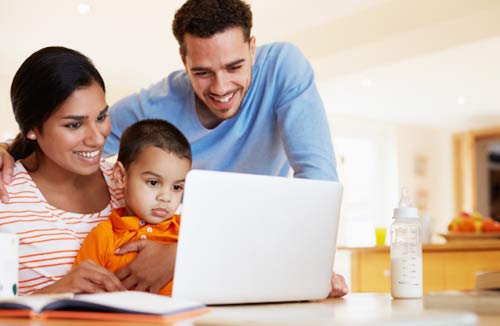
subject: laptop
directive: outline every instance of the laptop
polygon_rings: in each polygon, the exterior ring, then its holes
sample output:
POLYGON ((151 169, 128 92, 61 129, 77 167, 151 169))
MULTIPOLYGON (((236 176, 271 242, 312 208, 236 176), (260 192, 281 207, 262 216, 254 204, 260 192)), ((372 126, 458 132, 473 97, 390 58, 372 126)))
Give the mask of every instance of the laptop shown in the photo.
POLYGON ((342 186, 336 182, 200 170, 191 170, 186 179, 172 296, 202 302, 206 304, 233 304, 300 301, 326 298, 330 290, 330 281, 333 267, 341 202, 342 186))

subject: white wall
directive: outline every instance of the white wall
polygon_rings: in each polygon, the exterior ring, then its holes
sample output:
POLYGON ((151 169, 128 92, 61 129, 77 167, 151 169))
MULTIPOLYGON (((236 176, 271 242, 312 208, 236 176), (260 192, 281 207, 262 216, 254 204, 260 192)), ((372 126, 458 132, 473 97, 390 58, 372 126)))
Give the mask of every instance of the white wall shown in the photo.
POLYGON ((348 246, 369 246, 375 244, 374 226, 389 226, 391 222, 392 210, 397 199, 398 183, 397 164, 396 131, 394 127, 364 119, 357 119, 331 114, 329 116, 336 154, 339 177, 344 187, 342 214, 340 224, 339 243, 348 246))
POLYGON ((17 133, 18 128, 13 115, 10 100, 10 84, 12 77, 9 79, 4 76, 0 76, 0 141, 13 136, 17 133))
POLYGON ((352 175, 341 170, 349 170, 347 165, 356 166, 358 174, 342 181, 345 186, 339 243, 343 245, 361 246, 374 244, 373 227, 381 224, 390 225, 393 207, 397 207, 401 185, 408 187, 414 203, 419 206, 421 215, 430 216, 434 242, 443 242, 437 233, 446 231, 446 227, 454 212, 452 144, 452 132, 436 129, 396 124, 339 115, 329 112, 328 116, 331 126, 337 156, 350 155, 361 162, 347 162, 338 162, 341 178, 352 175), (346 143, 359 147, 364 155, 357 155, 354 148, 345 148, 346 143), (371 150, 366 152, 367 144, 371 144, 371 150), (372 170, 367 175, 366 170, 372 170))
POLYGON ((430 215, 432 228, 434 235, 434 240, 443 240, 435 235, 438 232, 446 232, 447 225, 454 214, 454 195, 453 162, 452 132, 444 130, 422 127, 398 126, 398 147, 399 177, 402 185, 407 185, 411 189, 414 201, 421 206, 421 213, 430 215))

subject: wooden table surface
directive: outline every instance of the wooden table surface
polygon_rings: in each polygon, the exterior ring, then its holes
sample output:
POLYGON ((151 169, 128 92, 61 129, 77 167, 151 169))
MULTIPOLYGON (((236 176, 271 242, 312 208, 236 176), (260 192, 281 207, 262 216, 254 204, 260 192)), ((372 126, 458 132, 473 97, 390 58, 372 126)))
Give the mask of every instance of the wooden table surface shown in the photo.
MULTIPOLYGON (((462 311, 455 311, 429 310, 423 309, 422 299, 392 299, 389 294, 371 293, 354 293, 339 299, 331 299, 315 302, 272 304, 263 304, 228 306, 216 306, 208 313, 193 320, 184 321, 174 324, 180 326, 197 325, 195 326, 234 325, 328 325, 403 325, 413 326, 462 325, 495 326, 500 325, 500 313, 495 315, 478 315, 462 311)), ((61 326, 65 325, 78 326, 88 325, 93 326, 152 325, 145 323, 104 322, 77 320, 40 320, 14 319, 0 319, 0 325, 28 326, 61 326)))

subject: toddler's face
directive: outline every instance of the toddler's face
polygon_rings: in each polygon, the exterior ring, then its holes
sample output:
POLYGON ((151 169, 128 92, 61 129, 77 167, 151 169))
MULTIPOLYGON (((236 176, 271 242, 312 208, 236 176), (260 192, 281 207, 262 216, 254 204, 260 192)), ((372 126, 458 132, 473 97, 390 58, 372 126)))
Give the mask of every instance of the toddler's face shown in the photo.
POLYGON ((191 167, 191 162, 174 154, 153 146, 149 146, 142 151, 137 159, 131 163, 125 174, 125 184, 124 193, 126 205, 126 214, 137 216, 149 224, 157 224, 166 220, 172 217, 180 204, 182 198, 186 176, 191 167))

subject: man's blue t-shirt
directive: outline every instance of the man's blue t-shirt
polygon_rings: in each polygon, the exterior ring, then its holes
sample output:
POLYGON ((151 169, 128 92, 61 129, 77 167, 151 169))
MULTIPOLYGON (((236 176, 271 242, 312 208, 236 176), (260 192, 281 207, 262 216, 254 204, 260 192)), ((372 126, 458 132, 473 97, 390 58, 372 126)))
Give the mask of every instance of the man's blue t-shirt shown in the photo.
POLYGON ((271 43, 257 48, 255 63, 252 68, 252 80, 237 115, 222 122, 213 129, 206 129, 199 120, 195 108, 195 96, 189 78, 185 71, 172 72, 168 77, 146 89, 122 99, 110 108, 112 131, 105 146, 105 155, 112 155, 117 153, 119 146, 119 137, 128 126, 142 119, 164 119, 176 126, 190 142, 193 154, 193 168, 200 169, 283 176, 288 175, 291 165, 295 177, 328 180, 337 180, 335 161, 329 128, 323 104, 314 82, 314 76, 311 66, 299 50, 291 44, 283 43, 271 43))

